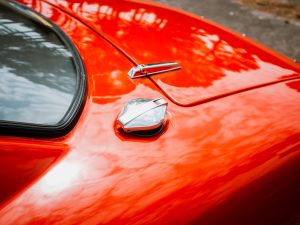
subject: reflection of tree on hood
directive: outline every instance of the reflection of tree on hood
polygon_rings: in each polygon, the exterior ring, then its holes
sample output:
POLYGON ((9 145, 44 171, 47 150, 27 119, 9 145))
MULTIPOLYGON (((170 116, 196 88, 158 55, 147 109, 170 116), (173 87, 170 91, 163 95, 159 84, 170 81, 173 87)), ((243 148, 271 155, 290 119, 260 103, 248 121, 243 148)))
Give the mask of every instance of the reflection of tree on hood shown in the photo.
MULTIPOLYGON (((170 84, 183 85, 184 87, 197 86, 207 87, 212 85, 215 80, 219 80, 226 76, 224 72, 226 70, 237 72, 252 70, 258 68, 255 55, 251 53, 239 43, 232 40, 233 35, 226 36, 226 34, 221 37, 221 31, 217 28, 212 30, 207 24, 191 17, 180 14, 176 14, 176 18, 169 12, 163 11, 165 9, 155 10, 155 7, 133 2, 126 4, 126 2, 118 2, 118 4, 114 4, 110 1, 103 0, 100 3, 95 1, 83 2, 75 1, 64 3, 63 7, 87 21, 94 29, 104 34, 139 63, 148 63, 168 61, 175 61, 179 63, 189 75, 188 78, 184 76, 163 76, 162 81, 170 84)), ((54 2, 58 5, 62 5, 59 0, 54 2)))

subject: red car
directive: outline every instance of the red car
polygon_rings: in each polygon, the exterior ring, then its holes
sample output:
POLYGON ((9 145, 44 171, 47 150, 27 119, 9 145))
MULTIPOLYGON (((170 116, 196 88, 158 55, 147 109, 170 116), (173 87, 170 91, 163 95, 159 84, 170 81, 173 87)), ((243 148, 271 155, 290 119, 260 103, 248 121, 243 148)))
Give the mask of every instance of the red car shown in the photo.
POLYGON ((0 155, 0 224, 202 224, 250 224, 300 224, 300 66, 295 62, 251 40, 208 21, 186 13, 148 1, 127 0, 123 1, 104 0, 70 1, 48 0, 22 0, 18 2, 0 0, 0 155))

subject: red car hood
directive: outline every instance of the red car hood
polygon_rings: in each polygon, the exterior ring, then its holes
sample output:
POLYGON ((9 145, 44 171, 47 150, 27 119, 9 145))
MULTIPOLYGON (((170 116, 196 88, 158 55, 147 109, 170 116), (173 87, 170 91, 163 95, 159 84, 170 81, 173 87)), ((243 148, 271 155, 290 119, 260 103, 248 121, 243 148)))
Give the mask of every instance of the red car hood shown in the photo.
POLYGON ((47 0, 75 17, 103 36, 124 53, 135 64, 142 64, 169 61, 176 61, 182 66, 181 70, 151 77, 150 79, 163 90, 168 97, 179 105, 190 106, 213 99, 261 86, 300 76, 300 67, 295 63, 245 38, 241 35, 235 34, 212 23, 190 15, 165 8, 159 7, 153 3, 132 1, 120 1, 116 2, 108 0, 97 1, 93 0, 85 2, 47 0))
POLYGON ((68 135, 60 138, 42 140, 17 137, 0 137, 0 224, 187 224, 283 224, 293 218, 299 218, 300 142, 300 80, 293 80, 299 72, 299 66, 287 59, 226 31, 208 22, 149 3, 143 4, 132 1, 96 1, 83 2, 51 1, 52 6, 44 1, 21 1, 49 18, 63 29, 74 42, 85 64, 88 83, 88 90, 86 104, 76 126, 68 135), (114 126, 117 115, 129 100, 141 97, 154 99, 163 95, 162 88, 174 102, 169 101, 168 114, 169 122, 161 134, 151 138, 144 138, 120 135, 114 126), (177 61, 183 66, 182 70, 152 77, 132 80, 126 76, 127 71, 137 63, 150 63, 156 61, 177 61), (209 99, 279 81, 283 82, 247 91, 203 104, 196 104, 209 99), (180 107, 194 104, 194 107, 180 107), (80 23, 74 16, 84 22, 80 23))

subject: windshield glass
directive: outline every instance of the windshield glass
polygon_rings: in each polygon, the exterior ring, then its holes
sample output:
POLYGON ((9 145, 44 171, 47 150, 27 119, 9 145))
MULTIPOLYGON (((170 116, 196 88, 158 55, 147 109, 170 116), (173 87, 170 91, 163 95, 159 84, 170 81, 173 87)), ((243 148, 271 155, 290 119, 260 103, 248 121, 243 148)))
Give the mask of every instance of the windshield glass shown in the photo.
POLYGON ((5 5, 1 5, 0 10, 0 43, 1 47, 0 54, 0 72, 1 76, 0 83, 0 120, 42 124, 56 124, 61 120, 69 108, 76 90, 76 72, 71 52, 51 29, 24 16, 5 5))

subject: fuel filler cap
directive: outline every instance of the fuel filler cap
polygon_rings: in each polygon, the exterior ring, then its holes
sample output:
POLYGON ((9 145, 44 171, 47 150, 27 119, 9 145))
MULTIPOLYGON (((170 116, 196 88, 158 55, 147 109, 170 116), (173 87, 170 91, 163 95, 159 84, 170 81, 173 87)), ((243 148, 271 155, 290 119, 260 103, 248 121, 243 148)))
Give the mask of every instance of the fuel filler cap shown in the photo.
POLYGON ((129 101, 124 107, 118 117, 117 122, 125 133, 131 133, 138 134, 138 132, 146 133, 144 131, 150 131, 148 132, 154 131, 158 129, 164 125, 166 116, 167 107, 168 103, 162 98, 152 99, 138 98, 129 101))

